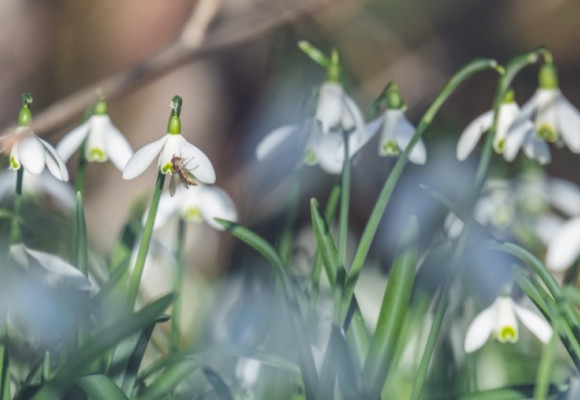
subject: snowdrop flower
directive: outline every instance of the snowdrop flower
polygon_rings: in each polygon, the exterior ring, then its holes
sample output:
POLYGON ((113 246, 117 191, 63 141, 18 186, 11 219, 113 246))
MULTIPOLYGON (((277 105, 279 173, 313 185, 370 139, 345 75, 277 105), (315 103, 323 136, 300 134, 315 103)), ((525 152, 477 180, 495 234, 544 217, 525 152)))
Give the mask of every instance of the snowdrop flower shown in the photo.
MULTIPOLYGON (((506 161, 513 161, 522 145, 527 156, 544 164, 550 162, 550 152, 548 146, 544 141, 533 134, 533 123, 528 119, 522 119, 520 124, 514 127, 514 123, 520 114, 520 109, 516 102, 513 90, 509 90, 506 94, 499 108, 498 113, 497 127, 493 143, 494 150, 498 153, 503 155, 506 161)), ((492 126, 494 114, 492 109, 479 116, 467 126, 461 135, 457 147, 457 158, 461 161, 465 160, 473 150, 484 132, 488 131, 492 126)))
MULTIPOLYGON (((358 143, 349 143, 354 152, 358 150, 380 130, 381 132, 381 137, 378 151, 380 156, 396 156, 407 147, 415 131, 415 127, 408 121, 404 114, 406 106, 396 85, 389 85, 382 95, 388 106, 381 116, 366 125, 366 137, 358 143)), ((425 164, 427 156, 425 146, 421 138, 414 146, 409 156, 409 160, 416 164, 425 164)))
POLYGON ((547 343, 550 339, 552 335, 552 328, 545 320, 531 311, 516 304, 510 297, 504 296, 500 296, 487 308, 480 312, 471 323, 468 328, 464 344, 465 353, 471 353, 481 348, 490 337, 502 343, 510 342, 515 343, 519 338, 518 325, 518 318, 542 343, 547 343))
POLYGON ((1 144, 2 152, 9 153, 9 169, 16 170, 23 168, 28 172, 35 175, 40 175, 46 166, 55 177, 61 181, 68 181, 68 173, 65 165, 56 151, 51 145, 36 135, 30 127, 31 117, 30 105, 32 102, 32 96, 26 93, 23 97, 23 104, 19 116, 18 126, 15 131, 0 138, 1 144))
POLYGON ((9 252, 16 264, 24 268, 37 268, 42 274, 45 281, 48 285, 55 286, 61 284, 80 290, 91 290, 91 282, 76 268, 57 256, 40 251, 30 249, 22 244, 11 245, 9 252))
POLYGON ((230 196, 224 191, 218 187, 203 185, 202 184, 195 186, 191 186, 187 189, 180 185, 176 190, 175 195, 172 197, 169 192, 164 193, 161 197, 154 227, 158 228, 165 224, 172 218, 176 216, 186 221, 197 223, 204 221, 216 230, 223 230, 223 227, 214 220, 215 217, 232 221, 237 221, 237 210, 230 196))
POLYGON ((57 151, 64 161, 66 162, 71 156, 82 144, 86 139, 85 152, 85 157, 88 162, 105 162, 109 159, 121 172, 133 153, 131 147, 123 135, 112 123, 107 113, 107 105, 104 100, 100 100, 96 104, 92 115, 88 120, 68 133, 62 138, 57 147, 57 151))
POLYGON ((567 269, 577 260, 580 255, 580 217, 576 217, 562 224, 553 236, 552 236, 547 248, 546 259, 546 266, 553 271, 563 271, 567 269))
POLYGON ((518 130, 523 122, 533 117, 535 126, 536 140, 542 139, 549 142, 564 142, 573 153, 580 153, 580 113, 564 96, 559 88, 558 77, 556 68, 550 61, 540 68, 538 81, 539 87, 531 98, 522 108, 521 112, 511 129, 518 130))
POLYGON ((181 134, 181 122, 179 117, 179 113, 181 106, 181 98, 176 95, 170 104, 173 110, 168 125, 167 133, 160 139, 143 147, 134 154, 125 165, 122 177, 127 180, 133 179, 145 171, 158 155, 158 166, 160 173, 173 175, 175 173, 172 160, 176 156, 181 158, 185 164, 189 172, 194 175, 195 179, 203 183, 213 184, 216 178, 214 169, 208 157, 198 148, 186 140, 181 134))
POLYGON ((304 152, 303 162, 309 165, 320 165, 322 169, 331 174, 339 174, 343 168, 344 152, 340 150, 344 140, 343 133, 347 133, 354 144, 358 144, 366 135, 362 113, 351 98, 347 95, 339 82, 340 68, 337 51, 333 51, 327 66, 327 81, 321 85, 318 94, 318 101, 316 111, 313 119, 309 119, 299 124, 283 126, 269 133, 258 145, 256 149, 256 157, 260 162, 290 148, 292 142, 303 142, 304 152))

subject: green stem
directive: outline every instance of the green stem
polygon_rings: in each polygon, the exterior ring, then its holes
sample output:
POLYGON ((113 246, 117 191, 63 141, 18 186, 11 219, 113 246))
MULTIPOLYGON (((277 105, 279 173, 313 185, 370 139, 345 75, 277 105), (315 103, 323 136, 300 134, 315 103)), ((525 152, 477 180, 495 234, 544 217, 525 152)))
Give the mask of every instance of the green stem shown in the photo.
POLYGON ((82 145, 79 152, 78 163, 77 170, 75 176, 75 191, 80 192, 84 192, 85 180, 86 172, 87 160, 85 156, 86 140, 85 140, 82 145))
POLYGON ((294 172, 289 197, 289 209, 285 219, 284 226, 280 241, 279 253, 287 269, 288 268, 291 260, 295 222, 297 217, 299 206, 301 178, 301 168, 297 168, 294 172))
POLYGON ((76 238, 75 242, 77 246, 75 250, 76 257, 75 264, 80 271, 85 275, 88 276, 88 259, 87 238, 87 234, 82 194, 79 190, 77 193, 76 206, 76 216, 75 220, 76 224, 75 231, 76 229, 76 238))
POLYGON ((351 183, 351 173, 349 151, 349 142, 346 132, 344 135, 344 157, 341 181, 341 202, 340 206, 339 229, 338 255, 341 264, 348 270, 348 266, 346 263, 346 255, 348 231, 349 207, 351 183))
POLYGON ((21 168, 17 170, 17 178, 16 187, 13 205, 13 217, 11 222, 10 237, 10 245, 18 244, 22 242, 22 234, 20 220, 21 216, 22 198, 22 194, 23 176, 24 170, 21 166, 21 168))
POLYGON ((385 183, 380 193, 364 231, 353 260, 351 268, 346 281, 345 295, 343 299, 343 309, 347 309, 351 301, 356 283, 361 270, 365 262, 373 239, 375 235, 389 200, 408 160, 409 155, 414 146, 419 140, 426 129, 430 124, 442 105, 461 83, 477 73, 492 69, 498 70, 497 61, 488 59, 479 59, 468 64, 455 74, 429 108, 421 120, 414 134, 406 148, 403 152, 385 183))
POLYGON ((180 326, 181 318, 180 319, 181 313, 182 291, 184 271, 184 250, 186 231, 186 226, 184 221, 180 218, 178 223, 177 238, 177 242, 175 252, 175 260, 173 286, 175 295, 175 297, 172 309, 171 330, 171 349, 173 353, 179 351, 180 343, 180 334, 181 330, 180 326))
POLYGON ((129 288, 128 301, 128 307, 133 310, 138 293, 142 275, 152 235, 156 213, 158 208, 159 202, 163 189, 165 179, 165 175, 159 171, 158 174, 156 184, 142 237, 129 288))

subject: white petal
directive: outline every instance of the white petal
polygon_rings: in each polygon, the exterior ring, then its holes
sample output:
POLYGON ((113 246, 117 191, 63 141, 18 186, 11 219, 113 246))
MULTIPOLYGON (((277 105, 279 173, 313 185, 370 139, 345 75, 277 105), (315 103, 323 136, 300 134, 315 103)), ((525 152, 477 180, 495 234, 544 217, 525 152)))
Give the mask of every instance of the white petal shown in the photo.
MULTIPOLYGON (((174 196, 172 197, 169 192, 164 192, 161 197, 155 219, 154 226, 154 230, 164 225, 175 216, 178 214, 179 210, 187 195, 187 191, 183 186, 178 187, 174 196)), ((148 209, 147 211, 143 216, 143 225, 145 224, 149 211, 148 209)))
POLYGON ((194 175, 196 179, 203 183, 210 184, 215 183, 216 177, 214 169, 212 164, 208 157, 198 148, 186 140, 181 135, 181 143, 182 157, 187 161, 190 172, 194 175))
POLYGON ((62 280, 65 284, 68 284, 82 290, 89 290, 91 287, 89 280, 77 269, 60 258, 54 255, 47 253, 30 249, 25 247, 24 249, 28 255, 37 260, 40 266, 53 275, 51 278, 56 281, 62 280))
POLYGON ((62 160, 66 162, 76 150, 80 147, 82 143, 85 139, 88 134, 91 118, 84 123, 75 128, 69 132, 61 139, 56 148, 56 149, 62 160))
POLYGON ((548 246, 546 256, 546 264, 548 268, 554 271, 562 271, 568 268, 580 255, 580 218, 575 218, 563 224, 561 228, 551 240, 548 246))
POLYGON ((580 113, 560 92, 556 105, 558 122, 563 140, 571 151, 576 153, 580 153, 580 113))
POLYGON ((546 344, 550 339, 552 335, 552 329, 549 323, 544 319, 538 315, 533 312, 522 307, 514 303, 514 308, 517 315, 523 324, 525 326, 541 341, 546 344))
POLYGON ((319 98, 315 118, 321 124, 323 133, 328 134, 331 129, 337 126, 341 123, 343 112, 343 89, 339 84, 327 82, 321 86, 319 93, 319 98))
MULTIPOLYGON (((35 184, 40 191, 46 193, 57 200, 57 202, 68 209, 73 209, 75 205, 76 197, 75 193, 72 187, 68 184, 58 180, 52 175, 48 173, 42 173, 35 182, 35 184)), ((30 181, 25 175, 24 182, 30 181)), ((47 165, 50 165, 48 158, 47 160, 47 165)), ((32 175, 28 175, 28 177, 32 177, 32 175)))
POLYGON ((525 124, 530 121, 532 116, 536 110, 538 106, 538 101, 540 97, 541 91, 539 88, 533 95, 521 108, 520 112, 518 116, 510 128, 511 129, 519 129, 520 125, 525 124))
POLYGON ((280 127, 271 132, 263 139, 259 143, 256 149, 256 157, 259 161, 263 161, 266 157, 274 152, 278 149, 281 148, 285 141, 291 138, 294 133, 298 130, 304 126, 301 124, 296 124, 292 125, 288 125, 280 127))
POLYGON ((29 172, 36 175, 40 174, 43 170, 45 166, 45 153, 44 148, 39 140, 35 137, 28 137, 21 141, 18 146, 18 157, 23 167, 29 172))
POLYGON ((563 225, 564 221, 559 216, 552 214, 547 214, 541 216, 534 221, 533 228, 534 232, 546 247, 547 246, 563 225))
POLYGON ((47 142, 40 138, 38 139, 41 143, 48 154, 47 153, 46 160, 47 166, 49 170, 55 177, 61 181, 68 181, 69 177, 67 169, 65 164, 55 149, 47 142))
POLYGON ((571 217, 580 215, 580 187, 572 182, 558 178, 551 178, 548 182, 548 188, 547 192, 549 199, 551 205, 555 208, 563 213, 567 216, 571 217))
POLYGON ((204 220, 215 229, 220 230, 225 229, 213 219, 215 218, 219 218, 231 221, 237 221, 237 212, 235 204, 229 195, 223 190, 217 187, 203 186, 200 195, 200 207, 204 220))
POLYGON ((506 139, 509 129, 515 120, 519 113, 519 109, 518 105, 514 101, 509 103, 503 103, 500 105, 497 126, 497 130, 494 139, 494 147, 496 151, 501 152, 499 146, 500 142, 506 139))
POLYGON ((507 133, 505 145, 503 153, 505 160, 510 162, 514 160, 523 144, 527 136, 536 134, 533 132, 534 126, 532 122, 527 120, 517 125, 514 124, 507 133))
MULTIPOLYGON (((402 113, 395 130, 397 144, 401 150, 405 150, 415 132, 415 128, 406 118, 402 113)), ((420 139, 415 144, 409 155, 409 160, 416 164, 425 164, 427 156, 425 146, 422 140, 420 139)))
POLYGON ((477 315, 468 327, 465 340, 464 347, 466 353, 470 353, 475 351, 482 347, 489 338, 492 332, 494 325, 496 316, 495 301, 491 306, 485 309, 477 315))
POLYGON ((560 93, 559 89, 538 89, 536 92, 536 112, 535 123, 536 131, 539 131, 542 126, 548 126, 552 130, 558 132, 556 105, 557 99, 560 93))
POLYGON ((392 143, 396 144, 397 140, 396 138, 397 134, 397 131, 400 119, 403 118, 403 110, 397 110, 387 109, 384 113, 384 122, 382 126, 381 135, 379 143, 379 147, 378 151, 379 155, 384 156, 395 155, 385 151, 385 145, 392 143))
MULTIPOLYGON (((349 136, 349 152, 351 157, 363 147, 378 131, 382 125, 384 121, 384 116, 381 116, 365 125, 361 132, 354 132, 356 133, 349 136)), ((339 153, 344 154, 344 149, 343 143, 339 149, 339 153)))
POLYGON ((133 153, 132 148, 127 140, 124 136, 109 120, 108 128, 104 133, 105 150, 112 163, 122 172, 133 153))
POLYGON ((529 134, 526 138, 523 145, 524 151, 526 155, 530 158, 537 160, 540 164, 546 164, 551 161, 551 157, 549 147, 547 143, 543 139, 539 138, 536 134, 529 134))
POLYGON ((495 305, 496 314, 493 331, 497 340, 502 343, 511 342, 513 343, 517 342, 519 336, 518 331, 518 325, 514 311, 514 301, 509 297, 502 297, 504 296, 496 298, 495 305))
POLYGON ((314 145, 314 150, 318 159, 321 168, 325 171, 331 174, 340 174, 343 166, 344 146, 342 155, 339 151, 344 142, 341 134, 334 134, 322 135, 324 134, 319 135, 314 145))
POLYGON ((359 108, 353 100, 346 94, 344 94, 343 97, 344 102, 343 119, 342 125, 344 130, 349 131, 354 127, 354 131, 349 134, 355 137, 357 143, 364 140, 368 136, 366 132, 364 120, 362 113, 359 108), (350 124, 344 121, 345 120, 345 116, 349 116, 350 124))
POLYGON ((459 139, 456 153, 458 160, 462 161, 465 160, 474 149, 482 134, 491 127, 493 116, 493 111, 489 111, 477 117, 477 118, 470 123, 462 133, 459 139))
POLYGON ((127 180, 135 178, 145 171, 160 152, 167 138, 167 134, 160 139, 145 146, 136 152, 127 163, 123 171, 123 179, 127 180))

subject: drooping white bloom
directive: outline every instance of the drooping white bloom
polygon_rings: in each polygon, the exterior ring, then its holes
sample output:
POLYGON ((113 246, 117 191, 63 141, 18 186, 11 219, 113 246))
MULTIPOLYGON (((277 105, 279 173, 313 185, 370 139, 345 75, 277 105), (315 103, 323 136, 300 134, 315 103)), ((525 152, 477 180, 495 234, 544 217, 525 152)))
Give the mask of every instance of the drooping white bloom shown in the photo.
POLYGON ((466 335, 464 345, 465 352, 470 353, 475 351, 482 347, 490 337, 502 343, 516 343, 519 337, 518 322, 518 318, 542 343, 547 343, 550 339, 552 335, 552 329, 549 323, 533 312, 516 304, 510 297, 500 296, 487 308, 478 314, 469 326, 466 335))
POLYGON ((186 140, 181 134, 181 121, 175 112, 170 118, 168 126, 168 132, 160 139, 145 146, 136 152, 126 164, 122 174, 123 178, 127 180, 132 179, 138 176, 146 170, 155 158, 159 156, 158 167, 163 174, 175 174, 172 158, 176 157, 180 157, 188 171, 200 182, 210 184, 214 184, 216 177, 215 172, 210 160, 201 150, 186 140))
POLYGON ((52 286, 63 284, 69 287, 81 290, 91 290, 91 282, 76 268, 57 256, 37 250, 33 250, 21 244, 11 245, 9 251, 12 258, 18 265, 24 268, 39 268, 46 283, 52 286))
MULTIPOLYGON (((543 164, 550 162, 550 151, 547 143, 533 134, 533 123, 528 119, 523 118, 517 126, 514 123, 520 114, 520 109, 514 99, 513 91, 509 91, 499 108, 498 115, 497 128, 493 142, 494 150, 498 153, 502 154, 507 161, 513 161, 522 145, 527 156, 543 164)), ((460 136, 457 147, 457 158, 461 161, 465 160, 471 153, 483 134, 491 128, 493 121, 493 109, 479 116, 467 126, 460 136)))
POLYGON ((302 143, 305 163, 309 165, 320 165, 322 169, 329 173, 336 174, 341 172, 345 153, 340 151, 343 140, 343 133, 347 133, 354 143, 361 141, 366 135, 362 113, 351 98, 345 93, 341 85, 335 82, 325 82, 320 89, 317 107, 314 119, 308 119, 299 124, 287 125, 276 129, 267 135, 258 145, 256 149, 256 158, 261 161, 278 154, 292 146, 292 141, 302 143))
POLYGON ((223 227, 214 220, 214 218, 219 218, 232 221, 237 221, 237 211, 235 205, 230 197, 226 192, 219 188, 214 186, 201 185, 191 186, 187 189, 182 186, 178 187, 173 197, 167 192, 162 195, 160 201, 154 227, 156 228, 160 227, 166 223, 172 218, 177 216, 185 221, 197 223, 204 221, 216 230, 223 230, 223 227))
POLYGON ((46 166, 50 172, 60 181, 68 181, 68 172, 64 163, 54 148, 48 143, 34 134, 33 130, 28 126, 18 126, 15 131, 1 138, 2 151, 9 154, 9 169, 16 170, 23 168, 28 172, 35 175, 40 175, 46 166))
MULTIPOLYGON (((73 209, 75 204, 76 197, 73 188, 68 184, 58 180, 45 171, 38 175, 31 174, 24 170, 23 185, 22 190, 24 194, 35 196, 46 194, 52 198, 56 199, 58 203, 68 209, 73 209)), ((10 171, 2 171, 0 174, 0 200, 6 197, 13 196, 15 193, 14 189, 16 185, 17 175, 10 171)))
POLYGON ((85 154, 85 158, 90 162, 105 162, 109 159, 121 172, 133 153, 130 145, 121 132, 114 126, 106 112, 106 104, 102 99, 95 107, 95 113, 88 120, 65 135, 61 140, 57 146, 57 150, 62 159, 66 162, 71 156, 82 144, 86 139, 85 154))

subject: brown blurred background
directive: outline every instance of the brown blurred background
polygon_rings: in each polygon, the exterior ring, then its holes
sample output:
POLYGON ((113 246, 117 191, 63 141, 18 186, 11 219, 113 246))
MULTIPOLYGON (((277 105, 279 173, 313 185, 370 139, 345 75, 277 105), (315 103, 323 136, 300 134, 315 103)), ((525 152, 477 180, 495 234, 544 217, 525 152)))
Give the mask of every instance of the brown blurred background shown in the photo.
MULTIPOLYGON (((440 0, 380 1, 313 0, 307 3, 294 0, 217 0, 204 3, 215 9, 201 46, 218 36, 225 41, 239 39, 254 26, 278 19, 274 26, 254 34, 237 44, 213 48, 151 79, 146 79, 110 99, 110 117, 136 149, 164 135, 171 96, 179 93, 184 99, 182 115, 185 137, 206 152, 215 165, 218 184, 231 194, 240 210, 242 222, 250 225, 280 211, 274 189, 280 185, 253 181, 257 167, 252 152, 257 142, 275 127, 299 120, 298 103, 323 77, 323 71, 304 56, 296 47, 297 40, 306 39, 327 52, 334 45, 340 50, 352 95, 364 111, 387 81, 397 81, 409 107, 409 116, 415 123, 449 77, 465 63, 476 57, 492 57, 503 63, 516 54, 544 45, 551 49, 560 72, 561 88, 572 103, 580 107, 580 54, 578 50, 580 2, 573 0, 440 0), (282 20, 282 10, 290 11, 282 20)), ((26 0, 4 0, 0 1, 0 128, 15 123, 23 91, 34 93, 33 113, 37 115, 54 103, 110 75, 139 66, 179 40, 182 30, 199 3, 191 0, 26 0)), ((88 166, 86 200, 87 217, 92 237, 103 249, 110 249, 136 195, 151 196, 155 174, 153 167, 134 181, 125 181, 111 164, 88 166)), ((490 72, 474 79, 460 88, 443 111, 446 130, 442 136, 455 138, 470 120, 490 108, 496 79, 490 72)), ((550 171, 574 180, 576 159, 566 150, 555 150, 550 171)), ((536 67, 525 70, 514 84, 520 105, 536 89, 536 67)), ((82 119, 78 112, 53 129, 38 133, 54 144, 82 119)), ((217 235, 206 228, 198 233, 213 242, 199 257, 218 257, 217 235)), ((364 217, 379 187, 375 187, 352 205, 364 217)), ((331 178, 313 170, 324 183, 332 184, 331 178)), ((439 141, 432 133, 427 145, 439 141)), ((74 170, 74 160, 68 165, 74 170)))

